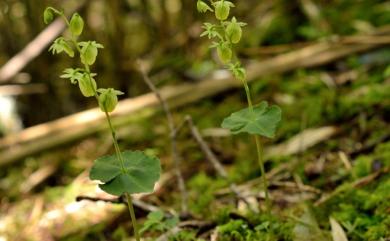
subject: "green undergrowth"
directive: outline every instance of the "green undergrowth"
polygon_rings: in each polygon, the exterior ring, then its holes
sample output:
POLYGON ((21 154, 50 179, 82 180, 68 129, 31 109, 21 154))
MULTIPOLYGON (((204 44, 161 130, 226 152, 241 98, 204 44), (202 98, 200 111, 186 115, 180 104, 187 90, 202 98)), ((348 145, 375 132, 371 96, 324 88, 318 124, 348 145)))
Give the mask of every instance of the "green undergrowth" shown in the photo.
MULTIPOLYGON (((366 186, 351 189, 351 183, 380 169, 390 165, 390 142, 379 144, 388 134, 389 88, 382 75, 383 69, 377 68, 367 72, 361 72, 358 79, 351 83, 331 89, 320 80, 320 70, 303 70, 270 79, 260 80, 253 83, 253 93, 256 99, 265 99, 276 102, 283 108, 286 121, 281 126, 276 142, 280 143, 290 138, 304 129, 320 127, 326 125, 336 125, 344 129, 339 138, 334 138, 299 155, 299 164, 293 169, 299 175, 304 183, 328 192, 338 188, 342 191, 314 212, 321 229, 330 231, 328 214, 333 216, 347 232, 350 241, 369 240, 379 240, 383 237, 389 237, 389 204, 384 200, 389 200, 389 175, 383 175, 366 186), (315 162, 321 154, 331 151, 347 150, 358 142, 375 145, 364 153, 351 159, 353 167, 349 174, 338 160, 328 164, 324 172, 315 176, 307 176, 305 169, 308 163, 315 162), (274 95, 265 95, 271 91, 274 95)), ((188 129, 184 128, 178 138, 178 146, 183 158, 183 170, 198 168, 199 173, 191 173, 185 178, 189 194, 189 209, 196 217, 203 220, 216 220, 222 240, 290 240, 292 221, 278 217, 270 223, 265 220, 252 221, 253 214, 244 215, 249 221, 242 219, 234 219, 220 213, 234 211, 233 194, 220 201, 217 192, 228 187, 228 182, 218 177, 205 157, 191 137, 188 129)), ((260 172, 256 165, 255 158, 249 152, 255 147, 243 134, 238 136, 216 137, 204 136, 207 142, 227 169, 230 181, 243 183, 259 176, 260 172)), ((175 119, 178 124, 186 114, 190 114, 201 131, 215 128, 231 109, 238 110, 244 107, 245 96, 235 91, 230 91, 221 96, 201 101, 196 104, 175 111, 175 119), (213 108, 213 116, 208 115, 213 108)), ((168 166, 166 156, 170 153, 166 144, 169 139, 164 117, 158 115, 149 122, 132 122, 136 127, 126 127, 118 130, 121 147, 136 147, 155 146, 148 151, 161 155, 163 164, 168 166), (134 141, 133 133, 142 139, 134 141)), ((83 142, 65 155, 49 156, 50 160, 62 161, 58 173, 62 179, 51 185, 67 185, 87 164, 86 160, 93 158, 89 146, 104 146, 105 134, 101 134, 83 142)), ((8 175, 1 183, 2 193, 10 186, 20 185, 20 167, 16 166, 3 171, 2 175, 8 175)), ((70 184, 66 192, 48 185, 45 194, 48 203, 54 202, 62 195, 68 200, 72 200, 74 187, 70 184)), ((169 240, 199 241, 197 230, 189 229, 172 236, 169 240)), ((272 158, 265 168, 269 170, 283 163, 290 163, 294 158, 281 156, 272 158)), ((22 174, 27 176, 37 170, 40 158, 28 161, 22 174)), ((179 197, 176 191, 165 196, 166 206, 179 207, 179 197)), ((85 240, 106 236, 101 229, 95 228, 84 234, 85 240)), ((15 192, 11 197, 11 201, 20 199, 15 192)), ((127 230, 123 232, 123 239, 130 236, 127 230)), ((42 159, 48 158, 43 154, 42 159)), ((123 227, 120 223, 117 228, 123 227)))
POLYGON ((227 186, 228 182, 220 178, 215 178, 210 176, 203 172, 197 174, 189 180, 188 184, 190 201, 189 206, 192 212, 198 215, 201 215, 208 218, 212 217, 215 210, 218 210, 218 207, 214 205, 215 196, 215 192, 220 189, 227 186))
POLYGON ((388 172, 379 176, 378 178, 368 182, 368 184, 360 187, 353 186, 353 182, 361 179, 377 171, 384 170, 390 166, 390 141, 377 146, 372 154, 366 155, 360 155, 353 164, 350 180, 337 187, 336 191, 338 194, 331 199, 317 210, 320 217, 323 217, 326 221, 326 215, 330 214, 340 222, 347 232, 351 241, 367 240, 371 241, 378 240, 384 240, 390 237, 390 218, 389 214, 390 208, 390 175, 388 172))
POLYGON ((347 232, 351 241, 366 240, 372 241, 384 239, 390 237, 390 218, 388 214, 390 206, 388 201, 390 198, 390 175, 386 175, 375 182, 363 188, 355 188, 348 184, 345 184, 338 188, 344 190, 324 206, 326 207, 320 210, 320 215, 329 215, 329 213, 341 223, 347 232))
POLYGON ((274 216, 270 218, 270 217, 265 216, 257 214, 248 215, 248 220, 239 219, 235 220, 231 219, 228 222, 218 225, 217 229, 219 234, 220 241, 248 241, 252 240, 265 241, 273 241, 282 240, 286 241, 293 240, 292 235, 293 223, 284 221, 274 216))

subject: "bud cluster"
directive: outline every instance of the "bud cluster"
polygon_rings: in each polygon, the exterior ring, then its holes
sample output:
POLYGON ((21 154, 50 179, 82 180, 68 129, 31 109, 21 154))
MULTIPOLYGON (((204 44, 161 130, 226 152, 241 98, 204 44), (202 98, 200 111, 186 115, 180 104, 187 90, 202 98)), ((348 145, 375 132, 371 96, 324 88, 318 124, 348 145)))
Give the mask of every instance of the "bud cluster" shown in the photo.
POLYGON ((86 97, 96 97, 103 112, 112 112, 116 107, 118 100, 117 96, 123 94, 122 92, 111 88, 105 89, 97 89, 97 84, 95 79, 96 73, 91 73, 90 68, 95 62, 98 55, 98 49, 104 48, 102 44, 100 44, 95 41, 82 41, 78 42, 77 39, 82 33, 84 28, 84 21, 78 13, 74 13, 69 21, 62 12, 48 6, 44 12, 43 18, 45 23, 48 24, 53 20, 55 15, 62 17, 65 21, 71 34, 71 38, 69 39, 62 37, 57 38, 53 43, 49 49, 53 54, 58 54, 65 52, 68 56, 73 58, 76 50, 79 54, 80 60, 84 67, 80 68, 68 68, 63 71, 64 74, 59 77, 65 78, 70 80, 72 84, 78 84, 81 93, 86 97))
POLYGON ((212 48, 216 48, 218 57, 223 64, 227 65, 229 69, 236 78, 242 81, 246 79, 246 73, 245 69, 241 67, 240 61, 235 58, 234 50, 233 47, 240 42, 242 35, 242 27, 246 25, 244 22, 238 22, 234 16, 229 20, 230 11, 235 5, 231 2, 226 0, 212 1, 210 5, 202 0, 197 0, 197 10, 202 13, 209 11, 214 13, 216 18, 220 22, 216 24, 206 22, 203 25, 204 32, 202 32, 201 37, 206 36, 210 39, 214 40, 210 47, 212 48))

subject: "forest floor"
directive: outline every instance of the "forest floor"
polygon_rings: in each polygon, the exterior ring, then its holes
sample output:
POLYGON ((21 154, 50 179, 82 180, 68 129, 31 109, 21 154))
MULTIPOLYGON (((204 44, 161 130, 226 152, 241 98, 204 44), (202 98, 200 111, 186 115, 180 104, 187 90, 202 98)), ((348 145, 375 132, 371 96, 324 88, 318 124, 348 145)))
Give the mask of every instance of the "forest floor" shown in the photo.
MULTIPOLYGON (((271 76, 254 81, 251 86, 256 102, 263 100, 278 104, 283 109, 283 119, 275 139, 265 140, 266 168, 272 204, 271 217, 266 212, 264 198, 264 191, 256 159, 254 141, 246 135, 233 136, 219 127, 222 119, 230 112, 246 106, 244 93, 234 90, 173 111, 175 123, 182 123, 186 116, 191 116, 195 127, 199 129, 206 145, 227 172, 227 178, 220 176, 218 170, 214 169, 210 159, 191 134, 191 130, 185 123, 177 137, 181 171, 184 177, 187 191, 187 200, 184 204, 188 210, 183 210, 183 198, 177 184, 169 146, 169 130, 163 113, 154 117, 119 130, 120 146, 124 149, 146 148, 146 153, 159 156, 162 161, 163 173, 155 193, 136 198, 136 212, 146 240, 331 240, 335 241, 356 240, 390 240, 390 127, 390 79, 385 73, 385 66, 375 61, 376 56, 385 56, 389 49, 349 57, 327 66, 308 70, 300 69, 287 74, 271 76), (235 183, 235 193, 228 187, 235 183)), ((0 232, 11 240, 132 240, 131 222, 121 201, 98 190, 96 184, 89 181, 85 170, 90 167, 92 159, 113 151, 108 134, 104 132, 75 143, 26 159, 23 165, 14 165, 6 170, 6 177, 0 181, 2 201, 0 232)))
MULTIPOLYGON (((202 98, 175 105, 171 109, 176 127, 181 127, 176 137, 180 171, 184 179, 185 191, 180 190, 170 144, 170 131, 163 111, 131 116, 134 120, 118 128, 117 136, 121 150, 145 150, 146 154, 159 156, 162 164, 162 174, 152 194, 134 195, 135 209, 144 240, 199 241, 390 241, 390 60, 389 35, 372 36, 370 31, 389 28, 389 4, 384 1, 268 1, 247 0, 237 4, 236 13, 246 22, 243 46, 239 46, 238 53, 244 64, 265 63, 269 59, 312 45, 319 51, 316 59, 303 57, 279 63, 277 58, 269 72, 261 65, 256 66, 268 74, 251 78, 250 87, 255 104, 265 100, 282 108, 282 120, 274 139, 263 139, 266 170, 271 202, 271 210, 266 209, 264 186, 256 158, 256 147, 253 139, 246 134, 233 135, 220 127, 223 119, 231 113, 246 107, 246 94, 231 82, 229 88, 211 85, 225 91, 202 90, 202 98), (305 9, 304 4, 312 2, 324 7, 319 8, 320 19, 307 13, 314 4, 305 9), (317 49, 337 45, 334 51, 323 53, 317 49), (279 67, 284 71, 273 71, 279 67), (249 48, 244 46, 262 46, 249 48)), ((38 142, 33 145, 40 150, 31 155, 24 155, 6 167, 2 158, 10 158, 23 146, 13 145, 13 152, 2 148, 0 138, 0 241, 134 241, 132 225, 123 198, 108 195, 98 188, 98 183, 89 180, 88 174, 94 160, 100 156, 114 153, 110 133, 98 124, 85 127, 98 129, 79 136, 54 148, 43 148, 38 142)), ((128 10, 117 4, 112 4, 114 18, 123 14, 108 32, 116 33, 117 23, 121 34, 132 37, 118 45, 118 36, 105 33, 99 27, 89 33, 105 45, 102 61, 97 66, 107 73, 101 75, 119 87, 126 86, 127 96, 139 95, 147 88, 132 66, 139 55, 150 55, 153 70, 150 77, 161 90, 167 85, 194 84, 221 73, 210 59, 208 44, 193 33, 201 29, 201 18, 194 14, 196 6, 185 6, 167 23, 168 12, 159 19, 137 5, 145 2, 158 3, 166 1, 112 1, 129 3, 128 10), (117 81, 118 68, 122 71, 123 83, 117 81), (130 42, 130 50, 121 46, 130 42), (145 15, 148 23, 143 26, 145 15), (171 38, 171 32, 178 35, 171 38)), ((55 61, 46 52, 36 64, 27 66, 26 72, 31 71, 35 81, 44 81, 55 93, 33 95, 24 99, 28 116, 34 120, 32 125, 56 118, 61 114, 80 111, 91 107, 90 102, 82 102, 68 83, 60 82, 54 69, 63 69, 67 61, 55 61), (37 103, 39 110, 30 111, 28 103, 33 101, 37 103), (60 110, 42 107, 65 105, 60 110)), ((25 18, 30 22, 5 28, 10 44, 27 38, 23 35, 12 35, 13 31, 29 30, 28 26, 33 25, 35 33, 41 32, 40 25, 31 23, 31 19, 41 19, 41 9, 37 9, 35 15, 25 18)), ((102 23, 111 17, 106 15, 106 1, 89 1, 101 7, 87 8, 92 19, 98 16, 97 10, 102 9, 102 23)), ((0 56, 0 60, 9 59, 14 53, 9 56, 0 56)), ((26 10, 39 3, 30 3, 26 10)), ((198 93, 187 93, 192 98, 198 93)), ((25 145, 27 151, 33 146, 25 145)))

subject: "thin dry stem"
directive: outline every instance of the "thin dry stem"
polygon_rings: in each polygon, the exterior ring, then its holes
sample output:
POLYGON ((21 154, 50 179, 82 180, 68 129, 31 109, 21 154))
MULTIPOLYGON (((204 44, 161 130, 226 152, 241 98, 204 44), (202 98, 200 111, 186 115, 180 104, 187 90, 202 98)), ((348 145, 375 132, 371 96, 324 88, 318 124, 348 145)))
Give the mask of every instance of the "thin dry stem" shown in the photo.
POLYGON ((161 95, 157 88, 149 77, 146 70, 145 65, 142 61, 138 61, 139 69, 142 75, 144 81, 148 86, 152 92, 156 95, 156 97, 159 101, 165 113, 170 131, 171 147, 171 153, 175 168, 175 173, 177 177, 179 188, 181 195, 181 210, 184 214, 188 212, 188 194, 185 185, 184 179, 182 173, 180 169, 180 157, 178 153, 177 146, 177 133, 174 122, 173 117, 168 104, 161 95))

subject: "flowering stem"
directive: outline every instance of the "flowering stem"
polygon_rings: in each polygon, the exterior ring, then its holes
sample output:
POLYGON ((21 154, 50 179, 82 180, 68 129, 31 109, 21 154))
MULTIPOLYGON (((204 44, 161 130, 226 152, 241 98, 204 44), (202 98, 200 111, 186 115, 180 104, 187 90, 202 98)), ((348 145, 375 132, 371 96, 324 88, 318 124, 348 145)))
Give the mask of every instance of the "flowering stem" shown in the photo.
MULTIPOLYGON (((255 143, 256 143, 257 157, 260 168, 264 188, 265 196, 266 209, 268 214, 270 215, 271 211, 271 201, 269 195, 268 186, 268 182, 266 176, 263 157, 263 150, 260 138, 258 135, 254 135, 255 143)), ((253 112, 253 106, 249 87, 247 82, 244 78, 242 81, 245 90, 248 106, 250 111, 253 112)))
MULTIPOLYGON (((112 138, 117 158, 120 164, 122 173, 126 173, 127 172, 125 168, 124 162, 118 143, 115 130, 112 124, 111 118, 108 112, 104 111, 106 119, 110 129, 112 138)), ((128 209, 130 214, 136 239, 136 241, 140 241, 140 237, 138 229, 137 221, 135 216, 134 207, 132 203, 132 199, 130 194, 126 192, 125 195, 126 196, 128 209)), ((82 54, 81 48, 78 44, 77 40, 77 36, 72 35, 71 42, 72 42, 80 55, 82 54)), ((88 64, 83 63, 86 74, 88 75, 89 83, 92 87, 92 78, 90 69, 88 64)), ((70 23, 63 13, 58 11, 54 9, 54 11, 62 17, 69 28, 70 24, 70 23)), ((95 89, 94 90, 94 96, 99 105, 99 98, 97 93, 95 89)))
POLYGON ((138 226, 135 214, 131 196, 129 193, 125 193, 125 194, 127 201, 128 207, 132 221, 134 233, 136 240, 137 241, 141 241, 140 236, 138 228, 138 226))

